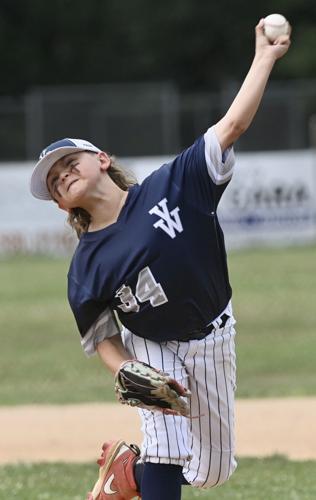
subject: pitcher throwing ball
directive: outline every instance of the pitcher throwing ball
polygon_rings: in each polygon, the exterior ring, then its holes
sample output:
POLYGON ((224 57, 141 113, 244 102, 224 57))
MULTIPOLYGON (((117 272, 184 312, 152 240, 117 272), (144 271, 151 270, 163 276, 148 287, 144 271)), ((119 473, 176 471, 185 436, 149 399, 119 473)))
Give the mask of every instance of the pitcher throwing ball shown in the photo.
POLYGON ((218 204, 231 178, 235 162, 233 144, 250 125, 258 108, 268 79, 275 62, 287 52, 290 44, 289 35, 282 35, 273 44, 266 39, 261 20, 256 28, 256 49, 253 63, 239 92, 224 117, 212 126, 187 149, 145 179, 141 185, 132 182, 107 153, 85 140, 61 139, 44 149, 32 175, 31 192, 37 198, 55 201, 59 208, 67 211, 69 223, 76 231, 80 240, 72 260, 68 277, 68 297, 82 338, 81 343, 88 356, 96 352, 115 377, 115 386, 120 402, 139 406, 144 436, 141 450, 118 439, 104 444, 101 458, 99 478, 88 498, 92 500, 122 500, 140 496, 144 500, 180 500, 182 485, 205 488, 219 486, 227 480, 236 468, 234 456, 235 324, 231 301, 232 294, 228 276, 224 238, 217 217, 218 204), (123 326, 122 332, 115 319, 114 310, 123 326))

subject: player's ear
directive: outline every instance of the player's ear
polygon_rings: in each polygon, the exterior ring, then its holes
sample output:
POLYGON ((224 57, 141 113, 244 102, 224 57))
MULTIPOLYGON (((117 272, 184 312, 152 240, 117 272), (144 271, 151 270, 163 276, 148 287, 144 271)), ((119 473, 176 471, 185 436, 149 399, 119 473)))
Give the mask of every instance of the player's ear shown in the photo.
POLYGON ((101 152, 96 154, 100 162, 101 168, 102 171, 106 171, 111 165, 111 160, 109 156, 106 152, 101 152))

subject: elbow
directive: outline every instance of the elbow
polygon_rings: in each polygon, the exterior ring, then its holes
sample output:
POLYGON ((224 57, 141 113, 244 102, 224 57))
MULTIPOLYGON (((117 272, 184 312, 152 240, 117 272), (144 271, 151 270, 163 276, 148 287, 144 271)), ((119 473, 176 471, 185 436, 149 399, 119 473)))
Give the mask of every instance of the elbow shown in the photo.
POLYGON ((234 120, 230 121, 228 128, 228 134, 232 143, 239 139, 240 136, 246 131, 248 127, 246 123, 244 121, 240 120, 236 119, 238 120, 234 120))
POLYGON ((222 151, 223 151, 228 147, 235 143, 241 135, 245 132, 248 127, 248 125, 245 121, 238 118, 232 118, 227 116, 227 115, 215 125, 215 129, 222 151))

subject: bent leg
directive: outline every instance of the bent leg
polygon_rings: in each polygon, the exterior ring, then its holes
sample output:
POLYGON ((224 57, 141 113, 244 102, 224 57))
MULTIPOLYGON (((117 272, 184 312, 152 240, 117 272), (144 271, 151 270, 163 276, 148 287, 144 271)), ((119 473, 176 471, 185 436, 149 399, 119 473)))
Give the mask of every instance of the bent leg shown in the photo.
POLYGON ((236 369, 235 364, 235 350, 234 341, 235 331, 233 326, 227 326, 222 329, 218 328, 203 340, 186 342, 173 342, 173 347, 184 364, 189 375, 189 383, 192 394, 191 401, 191 439, 192 459, 183 470, 185 479, 193 486, 204 488, 218 486, 226 481, 236 468, 236 462, 234 458, 234 398, 236 369))
MULTIPOLYGON (((144 462, 148 462, 162 464, 170 464, 184 466, 190 458, 191 453, 188 441, 188 435, 189 419, 178 416, 166 415, 161 412, 145 410, 140 409, 139 412, 142 422, 142 429, 144 437, 141 456, 144 462)), ((126 348, 131 355, 136 358, 168 373, 183 385, 187 387, 188 383, 188 377, 182 363, 176 354, 167 347, 167 343, 157 343, 138 337, 127 330, 123 331, 123 341, 126 348)))

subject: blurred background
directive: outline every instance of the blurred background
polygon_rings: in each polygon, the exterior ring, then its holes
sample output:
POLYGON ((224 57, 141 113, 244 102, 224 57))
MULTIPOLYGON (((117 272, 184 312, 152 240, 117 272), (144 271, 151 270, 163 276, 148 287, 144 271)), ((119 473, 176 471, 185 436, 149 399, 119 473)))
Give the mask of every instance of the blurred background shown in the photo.
POLYGON ((225 112, 248 69, 254 52, 254 27, 261 18, 272 12, 282 12, 293 25, 293 45, 289 54, 276 68, 254 127, 238 142, 237 149, 246 151, 307 149, 315 144, 316 83, 316 4, 311 0, 271 0, 255 2, 247 0, 212 2, 204 0, 163 0, 156 2, 149 0, 89 0, 56 0, 52 2, 37 0, 0 0, 0 160, 34 160, 45 146, 60 136, 84 137, 102 145, 112 153, 125 156, 162 155, 174 154, 187 145, 225 112))
POLYGON ((316 206, 316 4, 314 0, 242 0, 214 2, 202 0, 89 0, 56 0, 52 2, 37 0, 0 0, 0 290, 0 404, 71 402, 113 399, 112 380, 106 376, 95 358, 85 362, 74 323, 66 301, 66 274, 75 240, 66 228, 64 217, 53 204, 34 200, 28 192, 29 175, 40 151, 51 142, 63 137, 84 137, 118 157, 122 164, 135 171, 140 181, 152 170, 187 146, 225 113, 247 72, 254 53, 254 28, 260 18, 276 11, 285 15, 293 26, 292 46, 288 54, 275 67, 260 109, 252 126, 236 145, 238 163, 237 173, 221 202, 220 215, 226 234, 236 313, 239 323, 239 370, 238 397, 316 394, 315 368, 316 206))

